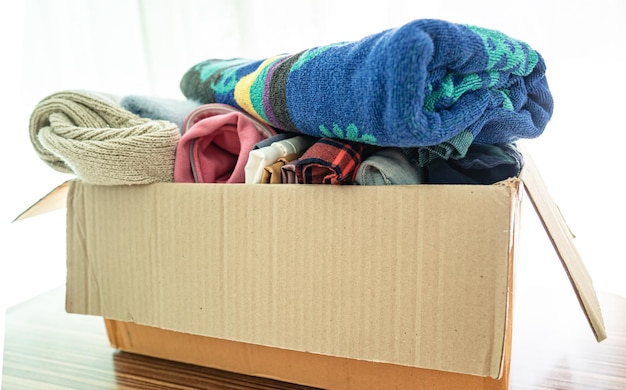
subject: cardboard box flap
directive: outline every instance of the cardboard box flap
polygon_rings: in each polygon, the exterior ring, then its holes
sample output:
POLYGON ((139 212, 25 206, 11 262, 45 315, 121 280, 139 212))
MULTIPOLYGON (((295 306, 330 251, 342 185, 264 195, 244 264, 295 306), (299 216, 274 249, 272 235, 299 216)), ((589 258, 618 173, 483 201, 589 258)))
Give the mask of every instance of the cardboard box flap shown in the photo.
POLYGON ((551 196, 530 154, 525 151, 524 156, 524 167, 520 175, 527 193, 560 259, 598 343, 607 337, 604 323, 598 299, 590 276, 574 244, 572 234, 557 206, 551 196))
POLYGON ((13 222, 35 216, 66 207, 66 200, 70 181, 65 181, 40 199, 31 206, 16 217, 13 222))

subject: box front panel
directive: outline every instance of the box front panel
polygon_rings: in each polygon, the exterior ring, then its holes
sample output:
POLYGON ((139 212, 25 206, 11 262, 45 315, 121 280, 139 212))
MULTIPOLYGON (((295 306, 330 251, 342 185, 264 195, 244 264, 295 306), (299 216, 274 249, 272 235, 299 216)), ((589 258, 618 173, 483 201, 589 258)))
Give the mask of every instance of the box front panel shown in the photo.
POLYGON ((96 187, 77 183, 71 191, 68 216, 68 264, 76 270, 68 273, 68 310, 200 335, 313 353, 494 377, 500 373, 506 316, 512 202, 517 198, 512 185, 480 186, 427 186, 349 187, 286 185, 195 185, 165 184, 125 187, 96 187))

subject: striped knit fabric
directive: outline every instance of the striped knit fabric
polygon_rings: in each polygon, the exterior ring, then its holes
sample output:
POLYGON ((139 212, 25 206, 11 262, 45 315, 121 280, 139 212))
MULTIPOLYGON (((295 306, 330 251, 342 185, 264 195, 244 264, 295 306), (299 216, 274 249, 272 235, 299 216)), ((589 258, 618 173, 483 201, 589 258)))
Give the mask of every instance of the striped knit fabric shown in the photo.
POLYGON ((224 103, 240 108, 262 121, 280 130, 305 133, 313 136, 335 138, 381 146, 414 147, 436 145, 449 140, 465 130, 477 143, 510 143, 520 138, 534 138, 541 134, 552 115, 553 103, 545 75, 546 67, 541 55, 525 43, 497 31, 479 27, 452 23, 441 20, 422 19, 354 41, 315 47, 293 54, 283 54, 261 59, 210 59, 194 65, 182 77, 180 87, 186 98, 204 103, 224 103))

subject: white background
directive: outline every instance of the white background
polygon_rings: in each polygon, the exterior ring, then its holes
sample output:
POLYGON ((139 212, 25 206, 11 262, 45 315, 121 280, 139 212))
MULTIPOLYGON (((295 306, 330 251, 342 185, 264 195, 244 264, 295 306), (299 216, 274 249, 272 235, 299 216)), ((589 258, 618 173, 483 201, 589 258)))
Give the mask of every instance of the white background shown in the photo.
MULTIPOLYGON (((534 157, 551 192, 576 236, 576 243, 598 290, 626 296, 623 280, 626 269, 623 247, 625 213, 623 197, 626 98, 625 7, 621 0, 567 1, 538 0, 517 2, 499 0, 455 1, 312 1, 90 0, 21 0, 0 4, 1 51, 0 69, 2 182, 0 286, 0 326, 4 323, 4 309, 64 283, 65 271, 65 210, 11 224, 12 218, 69 176, 58 173, 40 161, 31 146, 28 134, 28 118, 37 101, 54 92, 76 88, 102 91, 121 95, 138 94, 183 98, 177 86, 183 73, 192 65, 207 58, 250 57, 262 58, 279 53, 299 51, 315 45, 356 39, 419 18, 437 18, 496 29, 528 43, 543 55, 548 67, 548 79, 555 101, 555 113, 542 137, 524 143, 534 157)), ((526 245, 532 247, 540 232, 526 233, 526 245)))

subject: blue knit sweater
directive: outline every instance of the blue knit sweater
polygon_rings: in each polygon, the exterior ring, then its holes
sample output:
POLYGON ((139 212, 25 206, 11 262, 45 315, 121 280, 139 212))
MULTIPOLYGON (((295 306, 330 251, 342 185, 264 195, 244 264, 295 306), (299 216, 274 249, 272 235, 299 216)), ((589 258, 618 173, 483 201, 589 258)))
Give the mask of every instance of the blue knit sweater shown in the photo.
POLYGON ((431 19, 421 19, 358 40, 311 48, 295 54, 282 54, 262 59, 212 59, 196 64, 183 75, 180 86, 184 95, 189 99, 205 103, 217 102, 232 105, 245 111, 277 129, 302 133, 320 137, 331 137, 383 146, 414 147, 436 145, 450 140, 462 133, 471 135, 476 143, 497 144, 510 143, 522 138, 534 138, 541 134, 552 115, 553 102, 545 74, 544 58, 527 44, 495 30, 431 19))

